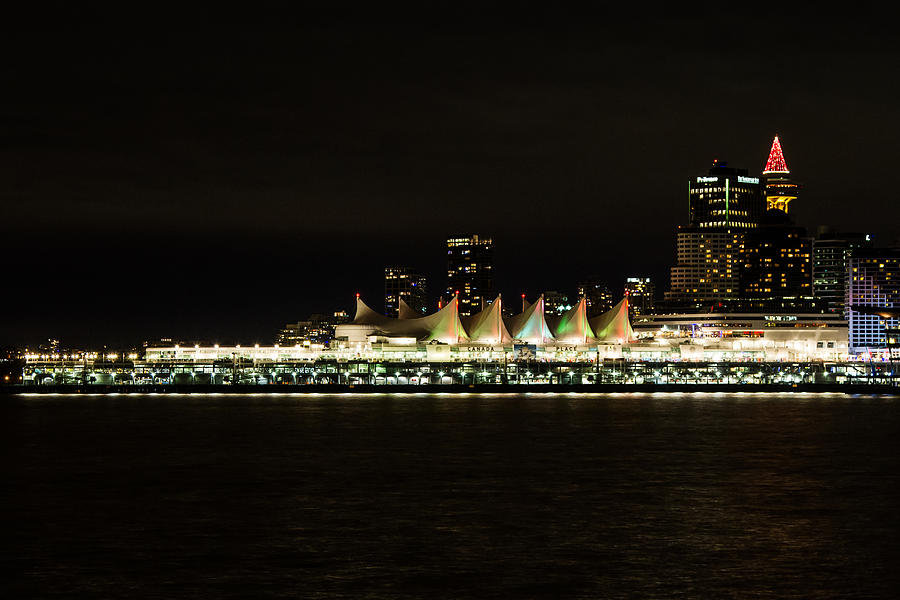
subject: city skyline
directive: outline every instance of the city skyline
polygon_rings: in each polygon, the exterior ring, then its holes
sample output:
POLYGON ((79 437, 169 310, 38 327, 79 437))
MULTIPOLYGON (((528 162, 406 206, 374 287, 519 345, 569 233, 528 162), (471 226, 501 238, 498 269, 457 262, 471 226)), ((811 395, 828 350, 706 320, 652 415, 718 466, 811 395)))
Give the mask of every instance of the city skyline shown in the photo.
MULTIPOLYGON (((709 175, 726 173, 726 179, 734 179, 740 181, 742 185, 759 188, 756 194, 756 202, 766 203, 766 193, 762 188, 771 188, 771 181, 778 183, 790 182, 790 172, 786 167, 781 145, 776 135, 764 167, 759 173, 763 175, 762 184, 758 177, 747 177, 752 171, 738 167, 729 166, 727 161, 714 160, 713 166, 709 171, 709 175), (772 171, 771 167, 774 160, 780 170, 772 171)), ((482 239, 479 243, 479 233, 469 232, 466 236, 460 237, 461 233, 444 237, 450 252, 450 263, 451 269, 449 273, 448 286, 443 294, 433 295, 421 294, 415 303, 424 314, 430 314, 439 308, 441 304, 454 295, 450 290, 455 288, 453 282, 459 277, 453 273, 463 270, 469 267, 454 266, 460 258, 452 258, 455 246, 467 247, 470 240, 477 245, 484 242, 490 253, 485 256, 490 274, 489 277, 493 279, 495 271, 493 267, 493 243, 489 236, 480 235, 482 239), (431 306, 436 302, 437 306, 431 306), (466 245, 461 244, 466 241, 466 245)), ((747 220, 747 210, 738 210, 743 207, 739 198, 740 188, 732 189, 732 205, 731 212, 738 216, 738 222, 726 226, 727 221, 703 223, 703 219, 718 218, 709 216, 704 212, 699 214, 695 199, 697 188, 690 188, 695 184, 689 183, 689 194, 691 201, 688 232, 696 232, 713 231, 717 228, 731 236, 733 232, 743 230, 750 226, 756 226, 749 223, 745 223, 741 219, 747 220)), ((270 323, 268 329, 263 331, 258 331, 250 335, 242 337, 238 334, 226 330, 212 331, 202 335, 184 335, 183 332, 175 331, 170 328, 163 331, 160 335, 173 335, 180 338, 190 339, 198 341, 215 339, 220 340, 229 340, 233 342, 253 340, 266 342, 271 337, 268 333, 272 328, 270 323)), ((618 273, 628 273, 625 277, 610 274, 606 276, 596 277, 597 283, 608 287, 611 293, 610 300, 614 304, 618 299, 620 292, 624 293, 628 288, 628 281, 632 280, 635 273, 620 269, 618 273)), ((662 268, 669 272, 673 266, 678 266, 674 255, 669 264, 665 265, 663 261, 651 268, 641 273, 641 277, 653 282, 651 290, 659 282, 661 290, 671 289, 671 283, 674 272, 668 277, 658 275, 662 268), (647 273, 655 273, 656 275, 647 277, 647 273)), ((383 285, 389 286, 394 284, 388 283, 397 276, 394 272, 398 273, 407 271, 415 277, 420 279, 420 285, 424 288, 424 283, 428 276, 422 273, 426 270, 415 268, 403 267, 398 272, 396 267, 385 267, 383 271, 385 277, 383 285)), ((560 296, 565 297, 570 296, 575 302, 584 294, 580 291, 584 283, 575 283, 576 279, 567 279, 561 287, 565 291, 560 296)), ((538 279, 530 279, 525 286, 518 286, 528 291, 522 293, 523 298, 530 297, 532 300, 543 296, 545 291, 540 284, 538 279)), ((702 193, 705 186, 714 192, 718 190, 722 194, 712 194, 716 196, 721 195, 723 202, 727 195, 724 186, 721 190, 709 187, 721 184, 711 183, 715 177, 698 176, 690 179, 692 183, 695 179, 702 193)), ((346 312, 348 302, 334 301, 327 308, 323 305, 328 303, 328 299, 323 299, 316 306, 316 310, 324 310, 325 312, 338 311, 346 312)), ((100 339, 105 348, 108 342, 111 346, 126 347, 136 347, 137 339, 133 337, 127 340, 122 338, 116 339, 113 335, 110 339, 100 339)), ((49 340, 59 343, 55 338, 62 337, 57 335, 41 338, 32 335, 24 344, 34 347, 49 340)), ((807 261, 808 271, 804 276, 809 279, 809 286, 811 291, 813 281, 812 272, 812 260, 807 261)), ((814 235, 811 231, 808 238, 801 237, 809 246, 814 240, 814 235)), ((391 293, 386 286, 384 289, 386 302, 390 303, 391 293)), ((427 264, 419 254, 418 260, 413 260, 410 264, 427 264)), ((792 227, 790 231, 804 232, 805 228, 801 226, 797 227, 792 227)), ((305 315, 291 314, 288 318, 305 318, 305 315)), ((473 313, 484 308, 484 303, 472 309, 473 313)), ((80 340, 75 344, 68 347, 75 347, 79 345, 89 345, 80 340)), ((360 273, 359 280, 365 280, 369 274, 360 273)), ((144 346, 149 339, 152 343, 154 336, 145 336, 144 346)), ((757 216, 750 219, 751 221, 760 219, 762 213, 756 212, 757 216)), ((834 231, 831 226, 819 226, 824 230, 834 231)), ((770 211, 776 206, 770 198, 769 203, 770 211)), ((489 296, 488 304, 493 297, 493 289, 486 295, 489 296)), ((679 232, 683 228, 679 226, 678 240, 682 240, 680 236, 687 235, 679 232)), ((585 275, 581 274, 575 278, 585 280, 585 275)), ((389 315, 392 311, 396 317, 396 308, 387 311, 389 315)), ((786 208, 786 203, 780 205, 782 209, 786 208)), ((464 315, 468 314, 468 310, 460 312, 464 315)), ((786 223, 793 224, 793 220, 789 219, 786 223)), ((794 196, 790 200, 796 199, 796 192, 793 192, 794 196)), ((660 290, 659 296, 661 300, 663 294, 660 290)), ((358 285, 356 289, 365 289, 358 285)), ((551 294, 560 294, 552 290, 551 294)), ((507 306, 504 312, 510 312, 507 306)), ((737 263, 735 263, 735 270, 737 273, 737 263)), ((93 343, 98 344, 97 337, 93 343)), ((480 295, 477 302, 481 303, 480 295)), ((434 278, 440 281, 440 276, 434 278)), ((590 297, 587 303, 590 307, 590 297)), ((518 293, 510 296, 517 297, 518 293)), ((867 234, 867 239, 872 237, 867 234)), ((713 197, 707 194, 707 198, 713 197)), ((796 233, 791 237, 797 237, 796 233)), ((470 260, 467 256, 464 260, 470 260)), ((667 302, 663 302, 664 308, 667 302)), ((737 292, 737 283, 736 285, 735 292, 737 292)), ((781 212, 779 209, 774 212, 781 212)), ((703 209, 708 212, 708 208, 703 209)), ((512 266, 507 263, 507 267, 512 266)), ((403 277, 408 277, 404 273, 403 277)), ((467 254, 470 252, 462 251, 467 254)), ((20 345, 24 342, 19 341, 20 345)))
POLYGON ((792 31, 771 50, 759 40, 765 18, 743 14, 721 29, 718 14, 617 20, 598 25, 550 24, 411 28, 384 20, 376 28, 316 14, 303 29, 278 33, 227 25, 212 31, 171 31, 166 39, 110 30, 94 36, 60 30, 36 48, 27 24, 4 40, 16 57, 0 109, 6 124, 3 142, 0 255, 10 291, 4 295, 1 340, 8 344, 53 337, 80 343, 146 339, 165 334, 200 339, 228 335, 245 340, 316 312, 351 309, 356 291, 372 299, 383 293, 382 268, 416 257, 414 267, 442 289, 440 247, 453 232, 479 232, 495 241, 495 288, 508 295, 564 289, 596 273, 615 283, 628 276, 650 276, 663 292, 674 252, 671 226, 684 220, 684 181, 716 159, 759 174, 776 133, 788 152, 788 165, 803 180, 802 201, 791 204, 790 216, 813 231, 819 224, 872 233, 881 246, 898 237, 895 196, 890 177, 859 177, 858 173, 888 173, 896 161, 893 81, 882 76, 898 53, 873 23, 822 21, 789 11, 780 22, 792 31), (542 280, 530 279, 539 264, 542 280))

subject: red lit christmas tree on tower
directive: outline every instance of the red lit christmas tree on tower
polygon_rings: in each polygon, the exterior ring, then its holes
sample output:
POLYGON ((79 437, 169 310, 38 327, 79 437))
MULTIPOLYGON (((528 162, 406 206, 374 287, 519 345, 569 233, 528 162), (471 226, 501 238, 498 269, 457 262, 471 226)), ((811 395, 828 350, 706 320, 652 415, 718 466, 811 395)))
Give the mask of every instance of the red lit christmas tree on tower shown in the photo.
POLYGON ((776 134, 763 172, 765 175, 776 173, 788 174, 789 173, 778 136, 776 134))
POLYGON ((789 173, 778 136, 776 134, 766 164, 762 173, 765 180, 765 190, 768 210, 776 209, 787 213, 789 203, 797 198, 798 191, 800 186, 789 178, 789 173))

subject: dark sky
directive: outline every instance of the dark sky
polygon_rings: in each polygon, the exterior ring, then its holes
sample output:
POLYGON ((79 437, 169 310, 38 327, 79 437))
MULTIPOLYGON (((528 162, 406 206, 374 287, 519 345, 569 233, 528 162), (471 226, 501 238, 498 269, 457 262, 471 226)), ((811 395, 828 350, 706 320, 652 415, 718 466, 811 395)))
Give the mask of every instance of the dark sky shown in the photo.
POLYGON ((759 173, 774 135, 780 135, 789 167, 805 189, 791 210, 801 225, 829 224, 873 233, 885 244, 900 236, 894 169, 898 162, 900 54, 894 33, 873 15, 755 15, 720 12, 681 16, 624 14, 540 19, 514 23, 496 16, 422 22, 385 17, 347 22, 338 15, 313 15, 297 27, 210 23, 195 17, 177 26, 161 18, 138 29, 93 18, 88 26, 30 20, 3 34, 3 84, 0 96, 0 228, 5 304, 0 343, 32 343, 53 335, 67 344, 132 343, 162 335, 220 341, 270 341, 280 325, 315 312, 351 307, 355 291, 380 307, 382 270, 386 263, 406 263, 430 273, 433 292, 444 285, 444 237, 455 232, 474 232, 494 236, 499 289, 508 294, 572 289, 579 278, 597 273, 619 286, 624 275, 652 275, 662 293, 674 254, 674 227, 686 219, 686 182, 716 159, 759 173))

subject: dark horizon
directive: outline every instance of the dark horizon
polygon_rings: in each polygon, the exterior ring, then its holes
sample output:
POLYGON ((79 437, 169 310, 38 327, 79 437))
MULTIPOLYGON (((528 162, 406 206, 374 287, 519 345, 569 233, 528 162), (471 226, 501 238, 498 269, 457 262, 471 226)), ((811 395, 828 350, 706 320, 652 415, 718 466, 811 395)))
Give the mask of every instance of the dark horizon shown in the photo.
POLYGON ((66 345, 130 345, 165 335, 186 339, 266 341, 284 324, 317 312, 352 308, 355 292, 380 308, 383 266, 402 262, 426 272, 432 298, 444 286, 443 240, 458 231, 494 237, 497 289, 505 294, 571 291, 580 278, 599 273, 617 288, 627 275, 650 275, 662 295, 674 256, 674 227, 686 222, 686 183, 718 159, 756 174, 762 170, 773 136, 779 134, 792 176, 804 185, 790 212, 799 225, 872 233, 883 246, 900 236, 892 170, 897 161, 896 69, 900 55, 891 33, 864 19, 789 13, 774 21, 768 17, 719 12, 647 19, 613 14, 601 22, 414 26, 406 20, 362 22, 320 16, 298 29, 229 26, 142 32, 110 28, 88 31, 26 25, 3 41, 8 59, 0 142, 0 232, 5 288, 0 344, 33 344, 52 336, 66 345))

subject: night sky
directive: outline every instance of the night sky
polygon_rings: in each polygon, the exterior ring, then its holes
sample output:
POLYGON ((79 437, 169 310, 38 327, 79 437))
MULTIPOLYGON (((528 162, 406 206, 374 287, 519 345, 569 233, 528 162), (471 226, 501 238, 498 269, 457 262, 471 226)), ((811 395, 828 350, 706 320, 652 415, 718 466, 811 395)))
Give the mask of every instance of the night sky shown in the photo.
POLYGON ((432 293, 445 285, 445 237, 470 232, 495 237, 497 287, 506 294, 572 289, 580 278, 597 273, 618 286, 625 275, 651 275, 661 295, 674 257, 674 228, 687 218, 687 181, 718 159, 759 174, 775 134, 779 134, 792 175, 805 186, 791 210, 798 222, 813 229, 822 223, 874 234, 885 245, 900 237, 897 185, 900 59, 895 33, 873 16, 748 15, 737 11, 651 17, 619 14, 513 23, 496 15, 416 22, 393 18, 342 20, 339 16, 314 15, 298 28, 203 22, 142 24, 141 31, 91 18, 89 27, 30 21, 3 34, 3 85, 0 100, 0 229, 4 302, 0 346, 60 338, 63 344, 134 344, 161 336, 212 341, 271 342, 280 326, 313 313, 352 308, 357 290, 376 308, 381 308, 383 266, 404 263, 427 271, 432 293))

